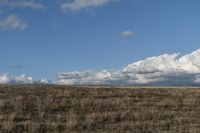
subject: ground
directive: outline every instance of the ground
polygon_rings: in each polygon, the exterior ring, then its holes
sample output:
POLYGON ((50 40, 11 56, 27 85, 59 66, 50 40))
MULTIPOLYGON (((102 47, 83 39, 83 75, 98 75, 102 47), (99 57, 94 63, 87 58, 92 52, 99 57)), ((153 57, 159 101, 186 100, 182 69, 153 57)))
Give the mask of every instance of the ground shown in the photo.
POLYGON ((54 133, 61 132, 66 133, 70 132, 75 133, 141 133, 154 133, 158 132, 175 133, 196 133, 200 132, 200 90, 196 88, 154 88, 152 87, 138 88, 98 87, 84 87, 62 86, 38 85, 34 86, 28 85, 0 85, 0 133, 54 133))

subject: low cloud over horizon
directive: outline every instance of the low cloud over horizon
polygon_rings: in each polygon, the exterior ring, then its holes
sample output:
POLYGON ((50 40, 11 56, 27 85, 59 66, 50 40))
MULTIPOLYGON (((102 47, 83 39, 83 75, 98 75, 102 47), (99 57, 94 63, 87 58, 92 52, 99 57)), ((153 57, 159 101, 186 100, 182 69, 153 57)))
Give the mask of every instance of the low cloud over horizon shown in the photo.
POLYGON ((14 76, 7 74, 4 74, 0 75, 0 84, 49 84, 52 82, 47 79, 43 79, 37 80, 24 74, 23 74, 19 76, 14 76))
POLYGON ((55 81, 50 81, 46 79, 35 80, 31 77, 27 77, 26 75, 17 76, 17 77, 6 74, 0 75, 0 84, 30 84, 39 83, 44 84, 42 83, 48 84, 50 83, 62 85, 148 85, 171 86, 169 85, 177 86, 175 85, 184 86, 193 86, 200 85, 200 48, 192 53, 180 56, 181 55, 176 53, 174 54, 165 54, 144 59, 126 66, 121 70, 117 70, 113 71, 107 70, 98 71, 92 70, 83 71, 65 72, 58 73, 55 81))

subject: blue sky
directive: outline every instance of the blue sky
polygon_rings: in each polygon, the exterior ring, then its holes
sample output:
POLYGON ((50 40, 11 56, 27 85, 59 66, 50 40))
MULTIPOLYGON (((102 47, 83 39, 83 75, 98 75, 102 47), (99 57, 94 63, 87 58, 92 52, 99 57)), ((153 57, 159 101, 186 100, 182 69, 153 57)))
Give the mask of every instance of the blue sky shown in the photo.
POLYGON ((38 79, 43 78, 47 78, 54 81, 57 73, 64 72, 94 70, 100 71, 105 69, 110 70, 117 70, 122 69, 128 64, 142 60, 152 56, 158 56, 166 53, 171 54, 179 52, 183 55, 199 49, 200 43, 200 20, 199 16, 200 8, 200 0, 112 0, 99 0, 99 3, 94 0, 75 0, 67 1, 61 0, 54 2, 50 1, 47 3, 43 1, 7 0, 0 2, 0 55, 0 74, 6 74, 15 75, 26 74, 38 79), (87 3, 80 5, 80 1, 87 3), (126 32, 127 36, 122 34, 126 32), (25 4, 21 3, 28 2, 25 4))

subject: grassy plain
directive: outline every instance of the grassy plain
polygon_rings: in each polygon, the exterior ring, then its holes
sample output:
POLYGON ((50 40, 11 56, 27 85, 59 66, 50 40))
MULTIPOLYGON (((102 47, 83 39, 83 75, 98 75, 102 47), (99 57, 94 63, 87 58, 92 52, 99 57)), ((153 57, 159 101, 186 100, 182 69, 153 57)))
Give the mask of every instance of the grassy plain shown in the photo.
POLYGON ((17 85, 0 85, 0 133, 54 133, 61 132, 66 133, 70 132, 75 133, 141 133, 162 133, 160 132, 169 133, 196 133, 200 132, 200 89, 194 88, 147 88, 149 87, 142 88, 138 88, 96 87, 84 87, 62 86, 39 85, 35 86, 17 85))

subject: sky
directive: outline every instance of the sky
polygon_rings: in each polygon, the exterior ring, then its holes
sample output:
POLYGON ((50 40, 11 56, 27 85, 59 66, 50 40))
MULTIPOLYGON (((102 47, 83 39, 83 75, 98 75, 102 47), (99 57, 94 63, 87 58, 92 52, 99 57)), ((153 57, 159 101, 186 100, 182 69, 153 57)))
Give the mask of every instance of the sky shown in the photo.
POLYGON ((0 83, 15 83, 52 82, 58 84, 104 84, 147 85, 199 85, 200 81, 200 44, 200 25, 199 9, 200 0, 102 0, 7 0, 0 0, 0 83))

